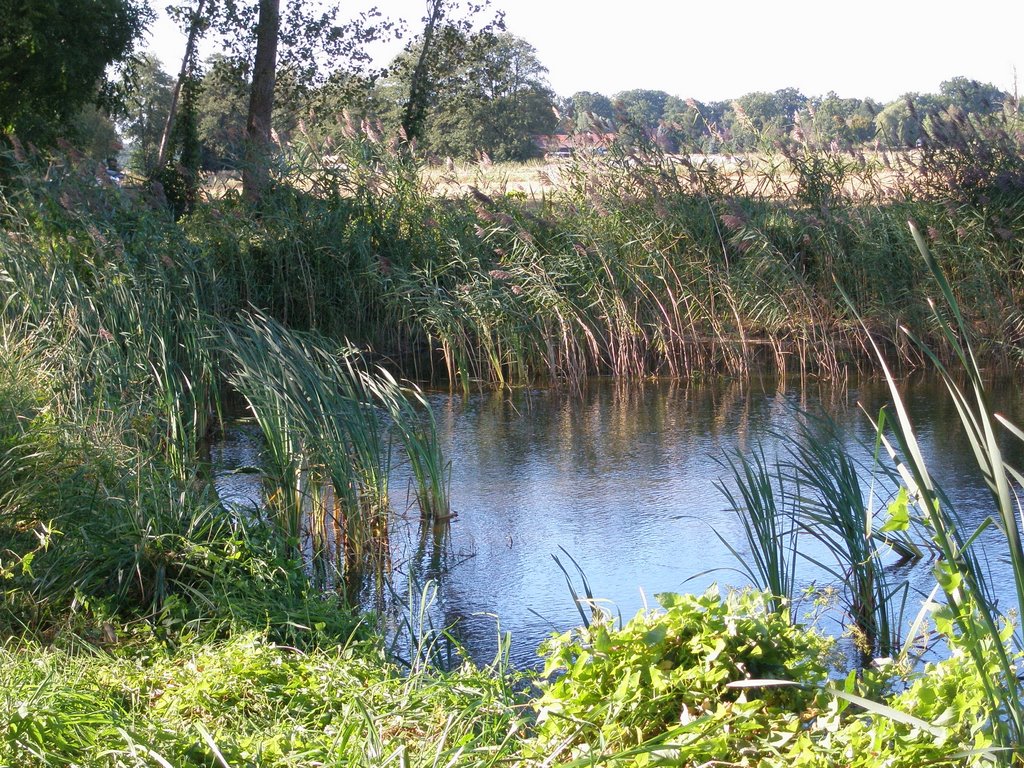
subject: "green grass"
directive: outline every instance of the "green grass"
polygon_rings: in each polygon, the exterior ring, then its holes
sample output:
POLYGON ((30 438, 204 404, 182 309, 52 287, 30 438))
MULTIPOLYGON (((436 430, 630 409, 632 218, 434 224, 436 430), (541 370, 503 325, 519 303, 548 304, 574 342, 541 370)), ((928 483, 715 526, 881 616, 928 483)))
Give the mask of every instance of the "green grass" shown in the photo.
POLYGON ((550 639, 542 649, 546 665, 543 674, 518 674, 505 667, 501 652, 492 666, 464 664, 446 673, 427 663, 399 669, 382 651, 379 643, 345 631, 308 629, 290 642, 274 641, 266 631, 237 625, 219 636, 201 633, 168 646, 143 626, 117 628, 117 639, 100 647, 80 642, 47 647, 30 640, 0 646, 0 705, 9 714, 0 733, 0 760, 27 765, 293 766, 315 764, 488 767, 701 765, 713 761, 783 764, 874 766, 883 757, 893 766, 984 764, 963 754, 986 744, 984 707, 974 667, 962 655, 934 665, 904 683, 905 692, 885 695, 885 706, 869 701, 897 681, 871 673, 828 684, 829 641, 768 610, 764 596, 754 593, 722 597, 712 592, 701 596, 662 595, 662 609, 643 612, 619 628, 605 620, 550 639), (783 676, 791 685, 775 685, 764 679, 783 676))

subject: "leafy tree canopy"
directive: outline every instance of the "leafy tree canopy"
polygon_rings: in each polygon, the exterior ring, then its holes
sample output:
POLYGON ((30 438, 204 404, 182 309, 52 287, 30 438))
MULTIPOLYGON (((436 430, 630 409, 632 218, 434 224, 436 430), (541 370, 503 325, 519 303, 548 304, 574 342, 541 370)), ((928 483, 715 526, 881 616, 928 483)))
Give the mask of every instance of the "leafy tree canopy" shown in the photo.
POLYGON ((236 166, 241 157, 245 135, 249 82, 242 68, 234 61, 221 55, 215 55, 206 62, 206 70, 202 80, 197 103, 198 133, 203 153, 203 166, 208 169, 219 170, 236 166))
POLYGON ((665 92, 656 90, 634 89, 616 94, 613 103, 617 126, 628 141, 638 141, 653 140, 663 116, 669 95, 665 92))
POLYGON ((940 93, 953 105, 970 114, 990 114, 1001 111, 1008 94, 991 84, 984 83, 961 76, 957 76, 940 84, 940 93))
POLYGON ((164 71, 159 60, 151 55, 142 56, 134 68, 132 80, 126 94, 123 117, 120 123, 121 130, 131 149, 129 164, 132 169, 147 176, 155 169, 159 144, 170 107, 174 83, 172 77, 164 71))
MULTIPOLYGON (((313 89, 323 85, 339 72, 354 73, 364 71, 372 60, 364 45, 399 32, 397 21, 384 18, 378 9, 373 8, 345 21, 339 21, 340 3, 322 3, 317 0, 289 0, 282 4, 277 30, 278 44, 277 66, 283 71, 288 71, 292 80, 304 89, 313 89)), ((193 23, 199 24, 202 35, 212 35, 217 41, 222 52, 220 56, 245 77, 250 77, 256 43, 260 6, 259 0, 192 0, 171 6, 167 9, 186 27, 193 23), (201 10, 200 16, 195 18, 196 8, 201 10)))
MULTIPOLYGON (((540 62, 533 46, 520 38, 506 33, 467 34, 453 26, 438 31, 447 39, 436 50, 440 55, 433 57, 428 77, 431 85, 420 144, 429 155, 469 158, 484 152, 495 160, 524 159, 537 153, 533 135, 550 133, 555 127, 554 96, 546 82, 547 69, 540 62)), ((392 98, 392 116, 398 111, 396 101, 408 93, 408 82, 419 59, 419 48, 411 47, 398 57, 390 69, 392 76, 382 86, 382 94, 392 98)))
POLYGON ((614 107, 611 99, 600 93, 581 91, 572 95, 568 105, 571 110, 575 131, 596 131, 601 132, 614 125, 614 107))
POLYGON ((58 136, 73 133, 73 119, 90 101, 113 105, 115 93, 105 74, 111 64, 124 64, 131 55, 137 39, 153 16, 145 0, 0 0, 0 130, 20 135, 22 139, 41 144, 52 143, 58 136))

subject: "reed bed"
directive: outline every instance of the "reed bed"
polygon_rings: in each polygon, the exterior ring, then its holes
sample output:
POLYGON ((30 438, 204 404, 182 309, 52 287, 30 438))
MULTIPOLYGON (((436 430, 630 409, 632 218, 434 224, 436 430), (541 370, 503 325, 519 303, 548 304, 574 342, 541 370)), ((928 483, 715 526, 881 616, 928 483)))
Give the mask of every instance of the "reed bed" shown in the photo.
POLYGON ((840 293, 849 295, 896 365, 920 366, 922 357, 897 330, 902 323, 931 338, 924 272, 904 223, 910 216, 920 221, 970 313, 990 365, 1016 365, 1019 281, 1016 245, 1019 200, 1007 199, 999 218, 932 195, 917 194, 875 156, 843 155, 798 145, 723 169, 718 164, 637 149, 577 160, 559 167, 559 185, 539 196, 481 189, 465 176, 447 178, 365 125, 330 143, 306 136, 287 154, 286 174, 298 187, 281 184, 265 201, 263 216, 237 233, 238 202, 224 197, 183 223, 191 238, 217 265, 218 275, 240 307, 250 302, 288 325, 353 339, 419 378, 446 382, 454 388, 501 386, 539 380, 578 386, 591 374, 631 377, 724 374, 742 377, 763 369, 841 380, 852 369, 869 369, 872 358, 840 293))
MULTIPOLYGON (((327 573, 353 575, 386 549, 388 508, 387 481, 392 442, 404 447, 417 482, 416 496, 427 522, 448 516, 446 464, 437 447, 432 419, 418 390, 363 360, 350 346, 331 343, 312 332, 296 333, 257 311, 229 320, 240 296, 158 203, 95 185, 85 162, 48 179, 28 164, 6 201, 0 255, 0 280, 5 288, 0 327, 4 350, 2 419, 3 529, 18 542, 4 557, 4 574, 22 570, 39 606, 75 604, 85 594, 104 601, 108 609, 160 613, 173 595, 200 595, 213 577, 207 558, 233 542, 243 521, 219 508, 205 458, 208 439, 221 425, 222 396, 233 388, 247 397, 267 439, 269 520, 282 542, 282 557, 302 559, 327 583, 327 573)), ((46 617, 37 611, 27 620, 45 625, 46 617)))
POLYGON ((370 563, 382 568, 387 562, 390 457, 392 439, 401 443, 417 483, 416 496, 425 523, 449 517, 446 465, 438 450, 432 417, 419 411, 425 403, 416 389, 403 389, 387 371, 367 369, 358 352, 350 347, 335 348, 318 335, 292 332, 265 315, 253 313, 224 328, 222 334, 230 366, 228 381, 246 400, 263 433, 268 459, 264 474, 268 511, 297 551, 305 551, 316 570, 335 569, 328 583, 360 573, 370 563))

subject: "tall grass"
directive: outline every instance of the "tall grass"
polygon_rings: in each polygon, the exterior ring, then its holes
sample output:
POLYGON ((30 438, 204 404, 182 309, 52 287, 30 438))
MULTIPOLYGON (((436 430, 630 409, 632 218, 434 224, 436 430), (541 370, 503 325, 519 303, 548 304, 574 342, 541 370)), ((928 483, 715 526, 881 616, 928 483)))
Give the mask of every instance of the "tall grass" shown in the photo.
POLYGON ((30 176, 8 191, 3 209, 4 231, 0 243, 0 273, 5 292, 0 331, 4 340, 6 373, 12 386, 3 393, 0 408, 16 414, 5 435, 20 498, 0 507, 0 525, 15 538, 14 556, 23 558, 18 580, 21 596, 33 596, 19 622, 43 626, 68 607, 104 602, 113 610, 160 612, 167 598, 208 579, 207 546, 221 538, 218 507, 198 460, 219 405, 204 293, 188 248, 173 253, 167 241, 180 243, 169 220, 136 208, 72 171, 47 183, 30 176), (26 401, 15 396, 20 385, 30 394, 26 401))
MULTIPOLYGON (((906 256, 913 242, 902 223, 910 214, 928 222, 930 235, 946 249, 975 314, 974 325, 997 342, 1013 332, 990 321, 1009 305, 1020 277, 1002 260, 985 258, 980 269, 974 251, 998 245, 989 229, 961 225, 939 200, 895 196, 882 163, 859 155, 836 154, 805 143, 738 160, 730 167, 652 151, 624 149, 558 167, 559 187, 538 197, 476 187, 477 178, 436 180, 438 175, 371 131, 353 129, 330 145, 307 136, 289 157, 298 188, 281 186, 269 197, 260 223, 232 241, 237 205, 228 198, 184 224, 219 263, 219 273, 239 296, 288 324, 358 340, 425 378, 446 379, 455 387, 506 385, 540 379, 578 384, 593 373, 632 377, 720 372, 740 376, 764 368, 836 379, 871 360, 832 277, 852 297, 873 329, 889 339, 889 354, 912 366, 921 361, 895 330, 900 322, 929 334, 923 266, 906 256)), ((1006 215, 1006 231, 1016 232, 1016 218, 1006 215)))
POLYGON ((909 592, 907 582, 891 583, 884 558, 892 549, 882 543, 874 521, 881 513, 876 508, 876 488, 864 489, 861 478, 866 474, 872 476, 871 469, 859 466, 845 449, 833 423, 824 420, 814 425, 805 420, 800 424, 800 438, 797 446, 791 449, 793 460, 790 466, 799 489, 798 511, 801 530, 820 543, 833 562, 814 560, 844 586, 848 611, 857 635, 858 645, 866 659, 894 655, 901 649, 903 612, 909 592))
POLYGON ((716 531, 716 535, 735 557, 739 566, 752 585, 768 594, 771 608, 777 614, 790 616, 795 591, 800 531, 794 506, 800 488, 790 495, 782 463, 777 459, 771 464, 760 447, 748 455, 741 453, 726 459, 737 490, 722 481, 715 483, 739 519, 747 546, 746 557, 727 539, 716 531))
MULTIPOLYGON (((0 246, 0 275, 5 289, 1 331, 13 367, 9 407, 4 403, 4 472, 14 478, 24 473, 21 465, 40 466, 21 431, 33 421, 57 423, 49 452, 58 457, 55 478, 37 471, 38 487, 17 490, 41 507, 22 517, 5 507, 4 526, 50 530, 51 516, 62 534, 48 544, 84 548, 80 559, 43 558, 61 566, 48 575, 36 568, 38 594, 111 594, 118 603, 158 611, 192 566, 191 554, 234 535, 217 529, 234 523, 217 505, 203 459, 207 437, 218 425, 222 390, 233 385, 248 399, 266 437, 269 516, 289 543, 289 554, 303 555, 323 584, 387 557, 389 465, 393 443, 404 447, 416 481, 416 498, 427 522, 448 517, 447 466, 437 444, 432 418, 419 391, 365 360, 353 349, 314 332, 296 333, 257 309, 230 320, 248 290, 268 283, 261 276, 241 285, 223 269, 233 252, 210 253, 221 230, 209 225, 198 243, 155 202, 138 193, 96 187, 87 163, 71 158, 49 179, 41 179, 27 158, 3 210, 5 229, 0 246), (45 387, 31 379, 42 376, 52 383, 45 387), (24 406, 17 387, 27 389, 24 406)), ((270 208, 252 227, 261 243, 272 243, 274 228, 309 224, 298 208, 270 208)), ((269 308, 308 328, 326 311, 314 303, 299 317, 296 304, 268 301, 269 308)), ((297 240, 291 253, 302 259, 307 242, 297 240)), ((286 293, 296 288, 291 275, 279 281, 286 293)), ((307 286, 320 283, 306 267, 307 286)))
POLYGON ((982 531, 993 526, 999 531, 1006 550, 998 554, 1009 562, 1018 603, 1013 610, 1019 618, 1024 607, 1024 547, 1020 536, 1021 504, 1019 496, 1023 475, 1004 460, 1000 444, 1000 431, 1014 440, 1024 440, 1023 432, 994 411, 987 392, 984 375, 972 346, 970 330, 952 288, 917 227, 910 224, 916 244, 942 297, 942 304, 932 304, 934 321, 954 357, 956 368, 951 368, 923 341, 907 331, 944 380, 976 459, 977 467, 992 493, 993 511, 974 531, 970 528, 932 478, 910 418, 885 359, 878 353, 893 400, 895 415, 893 430, 906 466, 906 482, 921 512, 921 517, 942 558, 934 572, 949 604, 941 619, 959 635, 981 678, 990 718, 988 725, 999 747, 1017 754, 997 751, 996 758, 1005 763, 1017 761, 1024 738, 1024 700, 1018 660, 1022 646, 1019 628, 1008 622, 993 593, 993 585, 977 551, 982 531))
POLYGON ((334 567, 336 576, 357 573, 368 563, 386 563, 391 439, 400 442, 412 467, 421 514, 427 522, 448 517, 447 467, 438 450, 432 417, 423 415, 413 403, 424 403, 417 390, 404 390, 388 372, 369 369, 352 347, 335 347, 318 335, 292 332, 263 314, 248 314, 224 328, 225 350, 232 363, 228 381, 246 400, 263 432, 269 459, 264 477, 269 509, 296 549, 306 548, 315 564, 334 567))
POLYGON ((869 467, 853 458, 837 425, 826 417, 794 412, 795 429, 793 435, 777 436, 787 446, 783 454, 768 460, 762 448, 725 459, 732 473, 732 484, 722 481, 717 484, 740 523, 747 545, 742 551, 717 533, 751 583, 769 594, 773 611, 791 616, 800 561, 812 564, 825 573, 838 588, 851 633, 865 662, 881 656, 894 656, 902 649, 904 612, 910 589, 906 580, 892 580, 890 573, 892 563, 919 559, 923 554, 912 538, 877 507, 895 482, 894 474, 880 466, 877 454, 869 467), (869 487, 865 487, 863 478, 871 478, 869 487))

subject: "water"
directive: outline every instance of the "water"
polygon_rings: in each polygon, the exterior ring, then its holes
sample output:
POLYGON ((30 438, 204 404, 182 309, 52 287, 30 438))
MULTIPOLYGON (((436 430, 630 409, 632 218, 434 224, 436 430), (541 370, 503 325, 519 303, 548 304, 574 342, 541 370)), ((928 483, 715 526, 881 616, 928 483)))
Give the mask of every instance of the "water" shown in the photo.
MULTIPOLYGON (((429 397, 452 468, 451 497, 456 516, 444 531, 422 532, 411 504, 407 468, 397 461, 392 480, 393 505, 391 599, 383 608, 398 615, 429 579, 438 585, 430 616, 436 626, 455 624, 454 634, 476 661, 489 661, 497 651, 499 631, 512 632, 511 660, 519 667, 537 666, 536 647, 547 635, 577 625, 581 619, 555 555, 583 589, 569 556, 578 563, 594 595, 626 620, 664 591, 702 591, 712 584, 742 586, 747 582, 720 536, 744 553, 742 530, 717 484, 732 481, 722 458, 760 445, 770 458, 793 443, 797 412, 829 413, 843 430, 850 451, 869 468, 875 431, 856 403, 875 415, 888 396, 882 382, 866 382, 840 389, 761 380, 747 385, 656 382, 635 385, 595 382, 582 395, 558 390, 524 390, 462 397, 438 394, 429 397)), ((979 523, 991 509, 990 496, 977 474, 956 414, 939 382, 918 380, 907 387, 905 396, 933 473, 968 520, 979 523)), ((223 468, 257 463, 259 436, 251 427, 234 430, 213 458, 223 468)), ((222 496, 255 504, 253 476, 224 474, 218 479, 222 496)), ((913 585, 912 613, 933 584, 928 562, 903 571, 913 585)), ((1024 402, 1014 385, 998 387, 997 398, 1010 418, 1020 423, 1024 402)), ((820 569, 804 563, 798 579, 802 587, 827 586, 836 580, 820 569)), ((879 505, 885 505, 894 486, 878 471, 875 482, 879 505)), ((993 561, 998 580, 1004 580, 1005 564, 993 561)), ((982 544, 995 550, 999 537, 993 533, 982 544)), ((867 468, 860 480, 868 487, 873 473, 867 468)))

